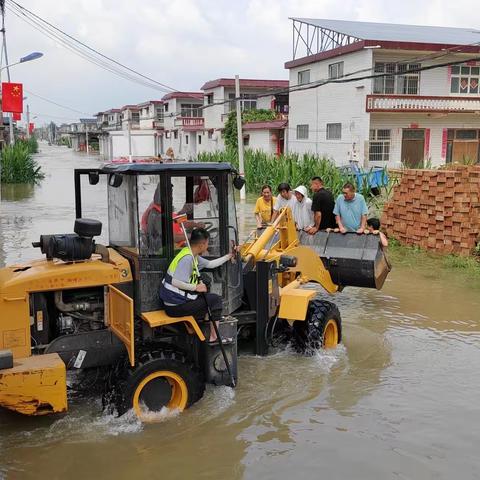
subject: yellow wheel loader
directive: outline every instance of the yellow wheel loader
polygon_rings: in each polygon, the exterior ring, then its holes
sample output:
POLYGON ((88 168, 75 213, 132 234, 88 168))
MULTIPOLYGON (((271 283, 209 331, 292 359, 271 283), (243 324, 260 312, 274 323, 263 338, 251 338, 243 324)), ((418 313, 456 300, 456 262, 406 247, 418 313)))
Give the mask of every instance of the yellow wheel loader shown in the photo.
POLYGON ((380 289, 390 268, 377 237, 370 235, 319 233, 314 236, 299 237, 290 210, 285 208, 273 224, 241 246, 236 261, 201 275, 211 291, 222 296, 224 320, 218 325, 223 345, 213 345, 205 340, 210 325, 195 317, 172 318, 165 314, 159 294, 160 284, 171 260, 186 242, 174 218, 186 214, 185 228, 205 227, 210 233, 209 255, 213 258, 225 255, 238 240, 234 188, 241 188, 243 180, 228 163, 139 164, 109 164, 101 168, 75 170, 75 233, 42 235, 33 245, 41 250, 44 258, 0 269, 0 406, 27 415, 41 415, 67 411, 67 371, 96 372, 105 390, 104 397, 121 414, 132 408, 141 419, 164 408, 183 410, 201 398, 206 384, 231 385, 237 382, 237 349, 249 349, 258 355, 266 355, 274 342, 291 342, 298 351, 308 353, 320 347, 334 347, 341 341, 342 329, 339 311, 333 303, 315 298, 316 290, 300 288, 308 282, 316 282, 330 295, 348 285, 380 289), (108 206, 108 245, 97 244, 94 238, 102 234, 102 223, 83 218, 84 203, 89 200, 89 189, 104 189, 108 206))

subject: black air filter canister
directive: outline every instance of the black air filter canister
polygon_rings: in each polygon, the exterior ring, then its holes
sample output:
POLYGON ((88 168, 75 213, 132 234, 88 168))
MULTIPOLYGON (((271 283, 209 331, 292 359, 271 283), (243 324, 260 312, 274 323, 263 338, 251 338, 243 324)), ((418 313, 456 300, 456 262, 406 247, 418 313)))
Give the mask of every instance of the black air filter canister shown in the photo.
POLYGON ((336 233, 319 232, 314 235, 309 235, 303 232, 300 235, 300 244, 309 246, 315 250, 321 258, 334 283, 342 287, 351 286, 381 289, 391 268, 384 250, 380 243, 379 235, 348 233, 344 234, 336 233))

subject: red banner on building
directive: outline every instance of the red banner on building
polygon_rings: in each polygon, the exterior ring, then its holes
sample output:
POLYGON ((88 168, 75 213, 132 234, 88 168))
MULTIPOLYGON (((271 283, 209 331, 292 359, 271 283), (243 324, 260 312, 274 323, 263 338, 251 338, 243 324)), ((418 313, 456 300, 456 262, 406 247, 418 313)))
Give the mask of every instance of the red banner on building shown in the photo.
POLYGON ((13 121, 20 121, 21 119, 22 114, 20 113, 15 113, 17 112, 13 113, 13 121))
POLYGON ((34 123, 29 123, 29 133, 32 134, 34 130, 35 126, 34 123))
POLYGON ((18 83, 2 83, 2 108, 4 112, 23 113, 23 85, 18 83))

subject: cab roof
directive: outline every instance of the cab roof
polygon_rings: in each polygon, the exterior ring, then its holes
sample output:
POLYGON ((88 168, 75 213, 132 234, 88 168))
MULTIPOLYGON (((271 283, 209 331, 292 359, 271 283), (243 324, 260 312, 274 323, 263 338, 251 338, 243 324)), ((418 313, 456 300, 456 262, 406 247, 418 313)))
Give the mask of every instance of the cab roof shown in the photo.
POLYGON ((107 173, 142 174, 158 174, 166 172, 186 171, 196 173, 194 172, 215 171, 236 172, 236 170, 230 163, 204 162, 176 162, 174 163, 136 163, 106 164, 100 168, 100 172, 107 173))

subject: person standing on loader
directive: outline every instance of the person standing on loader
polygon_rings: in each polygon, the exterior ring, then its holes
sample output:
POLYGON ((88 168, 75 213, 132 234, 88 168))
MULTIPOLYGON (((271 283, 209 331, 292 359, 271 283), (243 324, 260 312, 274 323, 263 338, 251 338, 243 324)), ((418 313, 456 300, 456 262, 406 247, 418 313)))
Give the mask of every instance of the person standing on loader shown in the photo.
POLYGON ((324 187, 323 181, 320 177, 316 176, 311 179, 311 189, 314 194, 312 204, 312 211, 314 214, 314 220, 315 224, 306 232, 312 235, 321 230, 325 230, 328 228, 336 228, 336 221, 333 212, 335 205, 335 200, 332 193, 324 187))
MULTIPOLYGON (((207 252, 210 234, 203 228, 195 228, 190 235, 190 248, 186 247, 182 249, 172 261, 163 280, 160 292, 160 296, 164 304, 167 315, 174 317, 192 316, 197 320, 203 321, 208 312, 208 306, 211 312, 213 321, 220 322, 222 314, 222 298, 218 295, 207 292, 207 287, 198 276, 198 271, 204 268, 215 269, 235 257, 233 252, 214 260, 207 260, 200 255, 207 252)), ((211 326, 209 342, 217 341, 215 330, 211 326)))

